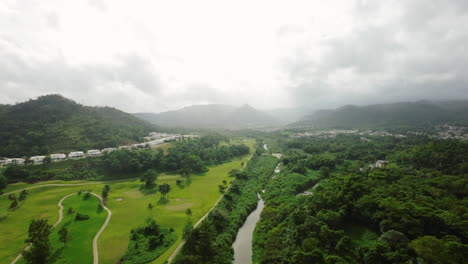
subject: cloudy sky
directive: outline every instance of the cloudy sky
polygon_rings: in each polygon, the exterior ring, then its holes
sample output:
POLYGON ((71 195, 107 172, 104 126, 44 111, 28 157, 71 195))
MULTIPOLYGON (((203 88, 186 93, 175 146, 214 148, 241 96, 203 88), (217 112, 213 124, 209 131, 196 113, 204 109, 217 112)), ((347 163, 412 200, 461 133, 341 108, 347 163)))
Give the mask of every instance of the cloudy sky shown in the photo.
POLYGON ((45 94, 58 93, 88 105, 107 105, 131 112, 165 111, 188 105, 212 103, 241 104, 246 103, 264 109, 300 106, 312 108, 328 108, 348 104, 359 104, 430 99, 468 99, 468 0, 448 0, 354 1, 348 0, 262 1, 258 0, 208 1, 72 0, 0 0, 0 103, 16 103, 45 94))

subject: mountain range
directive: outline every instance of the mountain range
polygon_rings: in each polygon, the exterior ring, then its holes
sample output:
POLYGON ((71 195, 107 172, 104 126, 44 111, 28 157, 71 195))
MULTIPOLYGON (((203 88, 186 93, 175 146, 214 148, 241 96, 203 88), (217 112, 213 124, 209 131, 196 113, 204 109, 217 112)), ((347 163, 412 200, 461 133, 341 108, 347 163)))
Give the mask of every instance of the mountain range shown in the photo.
POLYGON ((249 105, 245 105, 238 107, 229 105, 215 104, 207 105, 195 105, 183 108, 178 110, 159 113, 135 113, 134 115, 142 119, 161 126, 166 127, 192 128, 199 129, 230 129, 232 130, 253 128, 279 127, 281 122, 269 114, 254 108, 249 105))
POLYGON ((301 120, 290 125, 294 127, 308 127, 312 126, 326 128, 367 128, 390 127, 411 127, 429 125, 441 124, 449 122, 468 122, 468 100, 461 100, 459 101, 426 101, 404 102, 385 104, 378 104, 363 106, 348 105, 332 110, 319 110, 312 114, 305 117, 301 120))

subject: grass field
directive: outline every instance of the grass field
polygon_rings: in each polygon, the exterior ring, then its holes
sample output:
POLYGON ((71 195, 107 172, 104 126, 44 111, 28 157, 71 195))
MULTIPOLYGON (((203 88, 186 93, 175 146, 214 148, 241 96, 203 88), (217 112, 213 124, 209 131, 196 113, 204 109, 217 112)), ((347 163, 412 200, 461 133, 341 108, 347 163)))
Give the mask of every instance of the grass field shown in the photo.
MULTIPOLYGON (((126 251, 129 239, 130 230, 144 224, 146 218, 153 217, 161 226, 173 228, 178 236, 176 243, 168 250, 152 263, 163 264, 175 249, 181 240, 182 230, 187 220, 185 209, 192 208, 192 219, 194 223, 206 213, 214 204, 221 194, 218 190, 218 186, 223 180, 230 181, 228 172, 233 169, 240 168, 242 162, 246 162, 250 155, 246 156, 218 166, 210 167, 208 172, 202 175, 192 175, 189 181, 180 187, 176 185, 176 181, 181 176, 177 175, 161 174, 156 184, 168 183, 172 186, 167 201, 162 201, 160 193, 152 193, 141 189, 142 184, 138 179, 109 183, 111 190, 108 200, 107 206, 112 212, 112 217, 109 224, 98 241, 100 264, 115 264, 126 251), (147 209, 148 202, 156 206, 151 210, 147 209)), ((27 229, 31 219, 46 218, 51 225, 58 220, 58 209, 57 202, 66 195, 79 190, 90 190, 96 193, 100 194, 104 184, 99 183, 90 185, 59 187, 43 187, 29 190, 29 195, 25 202, 21 204, 19 208, 13 211, 8 210, 9 201, 6 196, 0 196, 0 264, 11 262, 25 245, 24 240, 27 235, 27 229)), ((9 186, 4 192, 22 189, 33 185, 20 183, 9 186)), ((253 149, 254 141, 242 142, 246 143, 253 149)), ((71 183, 62 181, 53 181, 53 183, 71 183)), ((50 182, 35 183, 34 185, 47 184, 50 182)))
MULTIPOLYGON (((64 217, 59 225, 54 228, 50 238, 53 249, 51 258, 48 263, 55 264, 93 264, 93 258, 92 241, 97 232, 103 224, 108 213, 99 207, 100 201, 97 197, 93 196, 87 199, 83 199, 84 194, 80 195, 81 196, 75 195, 71 196, 64 200, 63 204, 64 210, 64 217), (66 246, 61 242, 59 240, 58 232, 62 227, 66 227, 68 230, 69 240, 66 246), (75 217, 76 213, 84 214, 88 215, 90 218, 84 221, 75 221, 75 217), (66 211, 68 208, 73 208, 77 212, 72 214, 67 214, 66 211)), ((25 263, 23 259, 17 263, 20 264, 25 263)))

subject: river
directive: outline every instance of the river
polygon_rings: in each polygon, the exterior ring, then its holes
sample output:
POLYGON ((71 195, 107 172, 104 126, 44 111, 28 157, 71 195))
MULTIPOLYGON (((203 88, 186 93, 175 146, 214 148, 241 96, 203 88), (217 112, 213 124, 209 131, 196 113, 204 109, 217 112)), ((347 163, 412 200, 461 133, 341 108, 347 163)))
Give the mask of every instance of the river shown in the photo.
POLYGON ((257 204, 257 208, 248 216, 243 226, 239 230, 237 234, 236 239, 233 244, 234 254, 234 264, 252 264, 252 239, 255 228, 257 223, 260 219, 260 215, 264 207, 264 201, 258 193, 259 200, 257 204))

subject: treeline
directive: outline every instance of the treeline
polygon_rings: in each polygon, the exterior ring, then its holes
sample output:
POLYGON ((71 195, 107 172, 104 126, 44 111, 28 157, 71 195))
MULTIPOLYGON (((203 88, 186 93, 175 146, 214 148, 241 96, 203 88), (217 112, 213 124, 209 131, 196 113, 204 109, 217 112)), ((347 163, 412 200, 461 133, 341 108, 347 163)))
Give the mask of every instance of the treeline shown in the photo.
POLYGON ((151 149, 135 150, 118 150, 105 155, 99 158, 90 158, 79 160, 73 160, 56 163, 45 164, 36 166, 9 166, 4 172, 4 176, 11 182, 25 181, 30 182, 41 180, 58 179, 68 180, 83 179, 93 180, 105 178, 111 179, 125 177, 152 169, 160 172, 167 171, 172 171, 187 175, 194 173, 201 173, 207 171, 207 166, 220 164, 229 160, 235 157, 239 157, 249 153, 249 147, 243 144, 228 144, 225 138, 215 134, 202 137, 198 139, 187 139, 175 142, 166 155, 161 150, 155 151, 151 149))
POLYGON ((263 188, 271 176, 275 167, 278 162, 277 158, 267 155, 255 155, 249 162, 244 171, 234 171, 230 174, 236 178, 231 186, 226 192, 222 200, 203 222, 200 226, 186 235, 187 241, 180 253, 176 258, 174 264, 231 264, 233 257, 232 243, 234 242, 238 230, 243 224, 248 215, 255 209, 258 200, 257 195, 263 188))
MULTIPOLYGON (((389 139, 382 138, 382 142, 365 143, 354 140, 350 137, 338 137, 334 139, 314 139, 313 143, 323 151, 331 153, 338 158, 348 156, 347 150, 360 148, 365 154, 355 154, 353 160, 346 160, 335 166, 330 174, 322 173, 324 178, 311 196, 296 196, 294 192, 300 178, 296 173, 286 172, 267 185, 264 197, 266 205, 254 236, 254 259, 256 263, 266 264, 347 263, 381 264, 406 263, 465 263, 468 258, 468 228, 466 221, 468 198, 467 143, 454 141, 434 141, 419 146, 418 139, 397 139, 392 147, 385 142, 389 139), (383 168, 370 170, 361 170, 357 167, 344 166, 345 163, 367 162, 370 157, 369 153, 384 153, 373 158, 388 159, 390 164, 383 168), (376 234, 376 239, 356 235, 356 230, 363 229, 376 234), (334 146, 329 148, 321 146, 334 146)), ((305 144, 297 145, 297 139, 285 145, 291 144, 305 155, 317 155, 319 151, 311 151, 312 144, 307 144, 305 139, 300 140, 305 144)))

